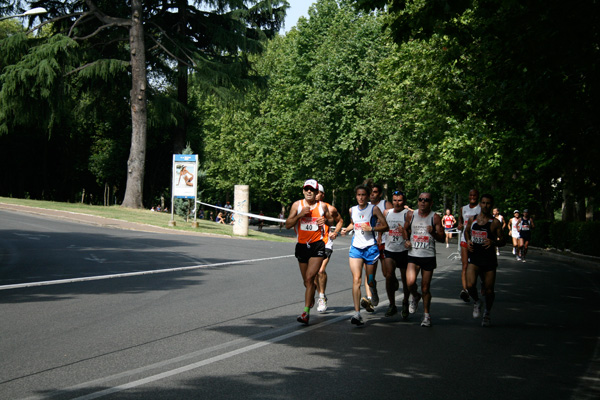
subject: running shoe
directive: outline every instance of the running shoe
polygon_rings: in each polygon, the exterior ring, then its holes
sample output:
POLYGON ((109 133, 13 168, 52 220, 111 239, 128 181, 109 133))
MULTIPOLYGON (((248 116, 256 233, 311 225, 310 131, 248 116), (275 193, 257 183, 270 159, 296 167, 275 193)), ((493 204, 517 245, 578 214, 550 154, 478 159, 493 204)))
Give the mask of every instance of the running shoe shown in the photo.
POLYGON ((361 315, 359 314, 361 313, 356 313, 351 319, 351 324, 353 324, 359 326, 363 325, 364 323, 361 315))
POLYGON ((524 257, 520 260, 524 263, 526 262, 526 261, 524 257))
POLYGON ((409 308, 408 304, 404 303, 403 302, 402 308, 401 315, 404 320, 408 319, 409 313, 409 308))
POLYGON ((309 323, 309 314, 305 312, 303 312, 297 319, 297 321, 305 325, 308 325, 309 323))
POLYGON ((420 295, 419 294, 417 298, 415 301, 414 296, 411 296, 409 300, 409 312, 410 314, 414 314, 416 312, 418 305, 419 302, 422 296, 420 295))
POLYGON ((374 308, 375 307, 377 306, 379 302, 379 298, 377 290, 376 285, 372 285, 374 286, 370 287, 372 295, 371 298, 371 302, 374 308))
POLYGON ((317 311, 321 313, 326 311, 327 309, 327 298, 325 297, 323 298, 319 298, 317 301, 317 311))
POLYGON ((391 317, 397 314, 397 307, 394 305, 390 305, 387 310, 385 314, 386 317, 391 317))
POLYGON ((473 318, 479 318, 481 310, 481 304, 479 301, 475 301, 474 303, 473 312, 473 318))
POLYGON ((431 320, 430 316, 424 316, 423 321, 422 319, 421 326, 424 327, 431 327, 431 320))
POLYGON ((513 249, 512 254, 515 255, 516 255, 516 250, 513 246, 513 249))
POLYGON ((482 323, 482 327, 488 327, 491 325, 491 321, 490 314, 486 312, 485 312, 483 316, 482 323))
POLYGON ((470 302, 470 298, 469 294, 467 290, 463 289, 460 294, 460 298, 465 302, 468 303, 470 302))
POLYGON ((499 250, 496 250, 496 255, 499 256, 500 255, 499 250))
POLYGON ((516 260, 518 261, 522 261, 521 257, 520 256, 516 256, 516 260))
POLYGON ((371 301, 365 297, 364 296, 361 300, 360 305, 368 312, 373 312, 374 310, 371 301))

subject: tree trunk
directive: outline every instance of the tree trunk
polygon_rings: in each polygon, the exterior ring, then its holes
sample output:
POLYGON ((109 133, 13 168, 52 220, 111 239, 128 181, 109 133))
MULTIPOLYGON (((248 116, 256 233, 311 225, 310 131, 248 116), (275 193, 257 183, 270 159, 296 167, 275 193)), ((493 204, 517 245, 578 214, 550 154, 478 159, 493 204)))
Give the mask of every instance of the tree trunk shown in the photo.
POLYGON ((143 187, 145 164, 147 121, 146 94, 146 76, 144 31, 142 17, 142 0, 132 0, 132 25, 130 29, 130 48, 132 77, 131 104, 132 126, 132 137, 128 164, 126 189, 122 206, 133 208, 143 208, 143 187))
POLYGON ((594 197, 591 196, 587 198, 586 215, 586 221, 593 221, 594 213, 594 197))

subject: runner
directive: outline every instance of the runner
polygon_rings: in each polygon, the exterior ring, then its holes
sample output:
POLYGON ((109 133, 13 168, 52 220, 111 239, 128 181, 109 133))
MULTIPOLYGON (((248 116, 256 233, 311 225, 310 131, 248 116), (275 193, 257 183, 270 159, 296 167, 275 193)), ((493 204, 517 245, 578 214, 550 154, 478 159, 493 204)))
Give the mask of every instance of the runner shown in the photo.
POLYGON ((385 257, 382 261, 382 270, 386 280, 386 290, 390 304, 384 316, 391 317, 397 313, 397 308, 395 304, 395 291, 399 289, 399 283, 395 271, 397 266, 400 270, 404 296, 401 314, 403 319, 407 319, 409 314, 408 306, 409 294, 410 294, 406 280, 407 257, 408 251, 404 244, 405 241, 403 232, 405 223, 405 218, 408 211, 405 207, 405 195, 398 190, 393 193, 393 208, 384 210, 384 216, 389 226, 388 237, 385 243, 385 257))
POLYGON ((476 285, 479 276, 484 283, 485 293, 485 310, 482 321, 482 326, 487 327, 491 324, 490 314, 495 298, 494 288, 496 276, 496 271, 498 263, 494 248, 501 247, 505 244, 501 222, 497 219, 495 219, 490 211, 493 205, 493 197, 488 194, 482 194, 480 204, 481 212, 477 215, 469 219, 465 232, 465 236, 468 245, 469 261, 467 272, 467 282, 469 294, 474 300, 473 318, 479 318, 481 309, 481 303, 480 303, 476 285))
POLYGON ((318 182, 312 178, 304 182, 303 189, 304 199, 295 201, 291 207, 289 215, 285 223, 286 230, 295 227, 298 243, 296 244, 295 255, 298 260, 300 270, 305 286, 305 304, 304 311, 296 320, 308 326, 310 310, 314 305, 315 285, 315 279, 325 256, 325 244, 323 240, 325 235, 324 226, 326 222, 333 223, 333 219, 324 203, 317 201, 318 187, 318 182))
POLYGON ((404 233, 405 245, 408 249, 407 284, 413 297, 409 300, 409 313, 415 313, 420 299, 423 298, 424 314, 421 326, 426 327, 431 327, 430 307, 432 296, 430 290, 430 286, 436 264, 435 241, 444 242, 444 233, 440 216, 432 210, 433 200, 430 193, 420 193, 418 200, 418 210, 414 212, 407 212, 404 233), (422 296, 417 291, 416 280, 421 270, 421 284, 422 296))
MULTIPOLYGON (((391 209, 393 205, 389 201, 382 199, 383 191, 383 186, 378 184, 373 184, 371 191, 369 204, 371 204, 378 207, 382 214, 387 209, 391 209)), ((379 302, 378 296, 373 297, 370 288, 365 282, 366 297, 361 299, 361 304, 367 311, 372 312, 379 302)), ((377 238, 377 243, 380 255, 378 259, 385 260, 385 244, 387 236, 386 232, 381 233, 377 238)), ((373 275, 373 279, 375 280, 378 263, 377 259, 374 264, 373 275)), ((365 272, 365 280, 367 276, 365 272)))
POLYGON ((509 220, 508 224, 509 230, 509 234, 512 238, 513 249, 513 253, 516 257, 517 261, 521 261, 520 256, 519 240, 520 236, 521 224, 520 214, 519 210, 514 210, 513 214, 514 216, 509 220))
POLYGON ((463 289, 460 294, 460 298, 466 303, 470 302, 469 293, 468 295, 466 280, 466 273, 468 262, 468 256, 467 245, 464 239, 464 234, 465 224, 471 216, 478 214, 480 212, 479 201, 479 191, 473 188, 469 193, 469 203, 461 208, 461 212, 459 216, 458 229, 462 231, 460 238, 462 270, 461 277, 463 289))
POLYGON ((529 215, 528 209, 524 209, 523 213, 523 217, 521 219, 521 225, 519 241, 520 256, 522 262, 526 262, 525 258, 528 250, 528 246, 531 239, 531 229, 535 228, 533 220, 529 215))
POLYGON ((374 279, 374 266, 375 262, 379 257, 379 250, 376 243, 376 232, 384 232, 388 230, 388 225, 379 208, 368 203, 369 193, 370 189, 366 186, 360 185, 355 188, 355 192, 358 205, 353 207, 349 210, 350 214, 350 223, 347 228, 342 229, 342 236, 354 228, 354 233, 349 253, 349 263, 353 278, 353 283, 352 292, 355 311, 355 315, 351 319, 351 323, 357 325, 363 325, 364 323, 360 313, 361 297, 360 289, 361 287, 363 263, 366 264, 367 284, 370 288, 374 298, 378 298, 376 283, 374 279))
POLYGON ((316 199, 326 205, 336 224, 330 228, 328 225, 324 225, 326 242, 325 249, 325 257, 319 270, 315 281, 316 289, 319 294, 319 297, 317 301, 317 311, 321 313, 327 311, 327 298, 325 294, 327 279, 326 267, 331 257, 333 250, 333 242, 341 230, 342 229, 343 221, 336 208, 329 204, 324 202, 325 195, 323 186, 319 183, 319 193, 316 199))
MULTIPOLYGON (((504 218, 500 213, 498 208, 494 208, 493 211, 493 217, 497 219, 501 222, 502 226, 503 234, 506 227, 506 222, 504 218)), ((496 255, 499 256, 499 248, 496 248, 496 255)))
POLYGON ((450 209, 446 209, 445 214, 442 220, 445 232, 446 240, 446 248, 450 247, 449 246, 449 241, 452 237, 452 235, 451 231, 456 223, 456 220, 452 214, 451 216, 451 211, 450 209))

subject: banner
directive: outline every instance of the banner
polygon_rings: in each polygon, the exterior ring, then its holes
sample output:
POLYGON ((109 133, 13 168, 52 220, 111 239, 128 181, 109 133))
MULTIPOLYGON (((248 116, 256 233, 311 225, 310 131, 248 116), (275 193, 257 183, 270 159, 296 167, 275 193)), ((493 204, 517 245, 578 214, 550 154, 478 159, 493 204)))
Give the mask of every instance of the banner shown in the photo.
POLYGON ((173 154, 173 161, 172 192, 174 198, 195 199, 197 194, 197 177, 198 155, 189 155, 173 154))

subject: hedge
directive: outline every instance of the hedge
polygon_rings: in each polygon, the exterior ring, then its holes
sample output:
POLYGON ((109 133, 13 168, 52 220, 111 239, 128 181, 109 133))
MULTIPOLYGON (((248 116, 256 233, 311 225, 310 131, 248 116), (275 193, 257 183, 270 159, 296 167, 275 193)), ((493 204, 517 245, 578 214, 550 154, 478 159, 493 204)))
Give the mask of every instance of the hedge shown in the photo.
POLYGON ((562 250, 568 250, 585 255, 600 256, 600 222, 574 222, 552 221, 535 221, 535 227, 532 232, 531 246, 546 248, 554 248, 562 250))

